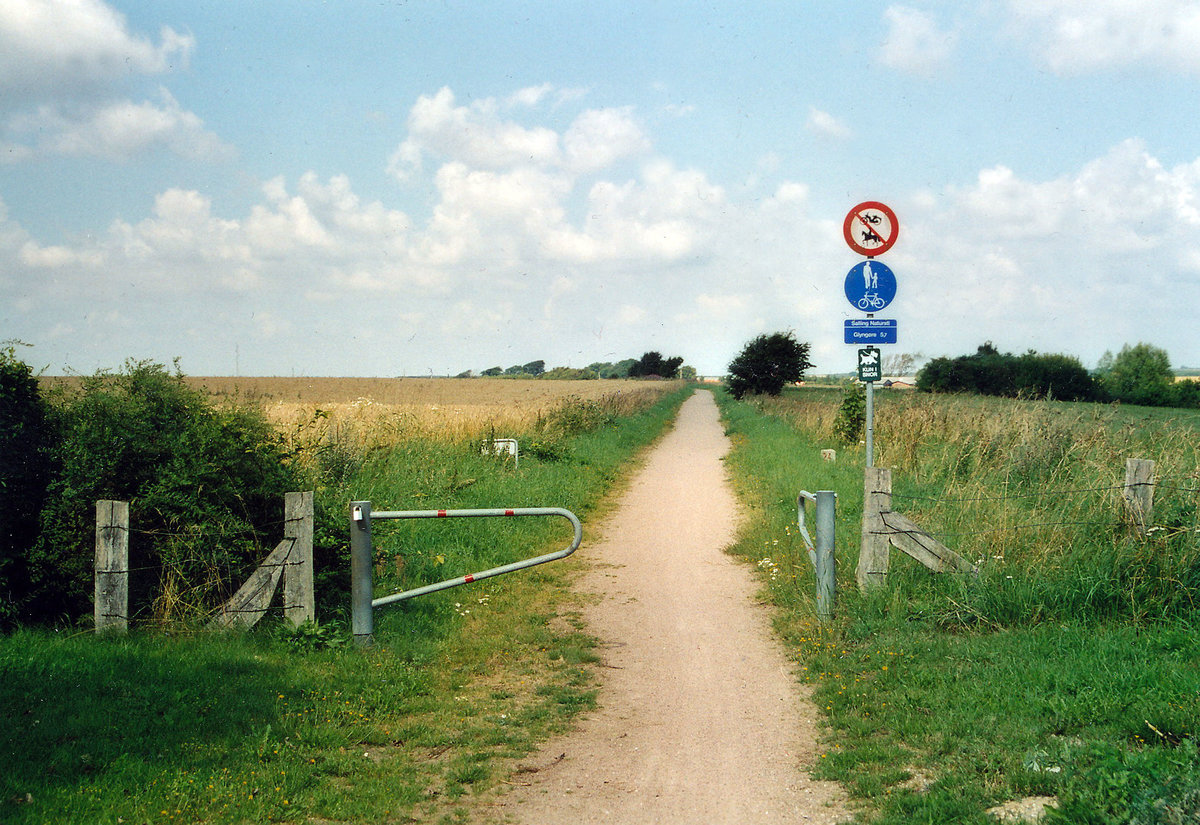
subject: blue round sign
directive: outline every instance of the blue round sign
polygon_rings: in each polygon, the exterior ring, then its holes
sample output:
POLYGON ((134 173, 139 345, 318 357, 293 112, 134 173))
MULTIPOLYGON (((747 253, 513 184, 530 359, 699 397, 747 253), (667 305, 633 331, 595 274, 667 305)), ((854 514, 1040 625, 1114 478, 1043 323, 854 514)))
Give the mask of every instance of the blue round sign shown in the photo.
POLYGON ((845 282, 845 294, 852 306, 865 312, 872 313, 883 309, 889 305, 895 297, 897 286, 895 277, 890 268, 876 260, 867 260, 853 267, 847 275, 845 282))

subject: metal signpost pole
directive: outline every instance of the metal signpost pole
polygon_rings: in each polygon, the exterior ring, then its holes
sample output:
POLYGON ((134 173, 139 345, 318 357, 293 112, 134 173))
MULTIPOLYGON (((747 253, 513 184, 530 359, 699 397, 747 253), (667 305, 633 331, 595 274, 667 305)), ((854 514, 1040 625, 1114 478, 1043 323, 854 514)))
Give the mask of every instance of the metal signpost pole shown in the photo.
POLYGON ((869 468, 874 466, 873 434, 874 406, 874 381, 867 381, 866 386, 865 434, 865 466, 869 468))
MULTIPOLYGON (((844 328, 846 344, 893 344, 897 342, 897 322, 893 319, 875 319, 874 313, 889 306, 896 296, 897 288, 895 274, 875 257, 893 248, 899 233, 899 221, 891 208, 877 201, 867 201, 854 206, 847 215, 843 225, 844 238, 851 249, 869 258, 849 270, 844 283, 845 295, 852 307, 867 313, 867 320, 846 320, 844 328)), ((858 351, 858 379, 866 384, 865 435, 865 468, 874 468, 874 382, 882 380, 882 359, 878 348, 871 346, 858 351)))

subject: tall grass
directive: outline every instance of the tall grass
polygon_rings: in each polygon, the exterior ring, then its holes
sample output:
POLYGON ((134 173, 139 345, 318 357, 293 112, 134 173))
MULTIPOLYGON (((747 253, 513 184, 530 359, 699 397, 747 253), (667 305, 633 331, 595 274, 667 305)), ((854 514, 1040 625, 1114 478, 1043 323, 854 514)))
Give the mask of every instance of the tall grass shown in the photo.
MULTIPOLYGON (((978 580, 948 580, 962 609, 945 614, 948 621, 988 621, 1002 624, 1081 617, 1145 620, 1188 614, 1195 609, 1200 575, 1200 442, 1196 437, 1196 414, 1180 411, 1176 416, 1119 406, 882 393, 875 423, 876 465, 893 469, 893 507, 982 568, 978 580), (1121 503, 1126 460, 1132 456, 1156 461, 1155 522, 1146 538, 1135 536, 1121 503)), ((837 394, 798 395, 766 403, 763 408, 833 447, 837 394)), ((897 566, 903 576, 907 561, 897 566)))

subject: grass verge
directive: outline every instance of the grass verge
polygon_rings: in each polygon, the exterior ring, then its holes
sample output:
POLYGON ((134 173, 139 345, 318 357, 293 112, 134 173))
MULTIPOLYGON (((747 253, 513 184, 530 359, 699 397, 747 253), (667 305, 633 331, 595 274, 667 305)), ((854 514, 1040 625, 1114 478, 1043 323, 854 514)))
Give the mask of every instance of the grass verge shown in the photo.
MULTIPOLYGON (((595 701, 591 646, 575 615, 568 565, 551 565, 408 602, 377 617, 375 647, 354 651, 339 621, 294 630, 277 624, 248 634, 134 633, 124 639, 24 631, 0 640, 0 753, 7 764, 0 776, 0 820, 13 823, 244 822, 464 822, 521 757, 595 701)), ((685 387, 628 416, 584 415, 555 430, 554 449, 522 456, 521 467, 479 454, 477 444, 408 440, 358 456, 341 486, 323 491, 323 496, 369 499, 386 508, 564 505, 582 517, 586 535, 638 453, 664 431, 690 390, 685 387)), ((442 523, 427 531, 379 529, 379 591, 471 571, 562 546, 562 520, 507 520, 450 533, 442 523)))
MULTIPOLYGON (((864 803, 860 821, 875 823, 991 823, 990 807, 1032 796, 1054 796, 1058 807, 1047 813, 1046 823, 1168 823, 1200 821, 1200 761, 1195 743, 1200 726, 1200 652, 1194 611, 1168 590, 1169 582, 1129 572, 1161 567, 1158 554, 1195 558, 1195 538, 1177 534, 1178 547, 1149 541, 1133 545, 1122 530, 1062 543, 1062 533, 1013 539, 1001 572, 981 576, 975 584, 930 576, 895 554, 887 590, 864 598, 854 584, 862 501, 862 450, 843 447, 836 464, 820 460, 820 449, 840 446, 829 435, 837 401, 801 393, 764 405, 720 399, 726 426, 735 444, 727 463, 750 513, 735 551, 758 564, 769 598, 781 608, 777 624, 827 721, 827 740, 815 770, 818 777, 839 780, 864 803), (813 574, 794 522, 798 490, 832 489, 838 493, 837 549, 839 605, 835 622, 816 621, 813 574), (1090 591, 1114 594, 1114 599, 1079 598, 1090 591)), ((1076 486, 1087 443, 1127 448, 1144 438, 1152 445, 1188 440, 1162 421, 1098 418, 1060 408, 1033 410, 1023 440, 1010 431, 994 456, 977 454, 973 471, 946 469, 964 461, 954 444, 1013 408, 971 409, 961 427, 943 409, 938 433, 913 444, 897 492, 959 496, 961 489, 996 497, 1014 482, 1014 467, 999 460, 1004 453, 1028 476, 1076 486), (1044 436, 1046 419, 1060 421, 1053 434, 1072 441, 1051 446, 1044 436)), ((1178 522, 1189 524, 1195 513, 1178 500, 1165 510, 1178 522)), ((923 525, 969 518, 968 514, 929 512, 923 525)), ((883 449, 897 464, 904 455, 895 447, 883 449)), ((1182 454, 1161 457, 1179 465, 1191 459, 1182 454)))

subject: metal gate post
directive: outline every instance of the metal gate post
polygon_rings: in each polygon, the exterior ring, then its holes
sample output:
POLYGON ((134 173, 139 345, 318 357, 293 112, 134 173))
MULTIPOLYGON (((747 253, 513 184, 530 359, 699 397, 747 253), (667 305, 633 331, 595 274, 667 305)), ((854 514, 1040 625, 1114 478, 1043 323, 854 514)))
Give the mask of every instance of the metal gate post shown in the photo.
POLYGON ((832 491, 817 491, 816 496, 816 560, 817 606, 818 617, 822 620, 831 620, 834 615, 836 595, 836 563, 834 551, 836 504, 837 494, 832 491))
POLYGON ((836 598, 836 563, 834 553, 835 539, 836 491, 820 491, 815 494, 801 490, 798 499, 798 524, 801 535, 807 546, 810 559, 814 567, 816 582, 816 598, 818 618, 824 622, 833 618, 836 598), (807 531, 805 516, 805 504, 809 501, 815 502, 817 539, 815 545, 807 531))
POLYGON ((360 646, 370 646, 373 640, 373 611, 372 607, 373 585, 371 522, 371 501, 355 501, 350 504, 351 593, 352 607, 352 631, 355 643, 360 646))

